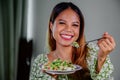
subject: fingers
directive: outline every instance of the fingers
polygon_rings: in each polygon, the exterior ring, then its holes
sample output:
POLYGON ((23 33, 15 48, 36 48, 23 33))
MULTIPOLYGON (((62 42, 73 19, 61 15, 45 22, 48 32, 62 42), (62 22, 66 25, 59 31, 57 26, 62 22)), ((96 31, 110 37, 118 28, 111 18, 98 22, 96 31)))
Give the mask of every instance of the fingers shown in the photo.
POLYGON ((108 48, 112 48, 110 49, 108 50, 113 50, 115 47, 115 43, 110 42, 110 40, 108 39, 103 40, 106 42, 104 42, 108 48))
POLYGON ((109 46, 109 44, 104 40, 100 40, 98 43, 98 45, 103 53, 106 53, 104 55, 112 51, 113 50, 111 46, 109 46))
POLYGON ((44 69, 43 72, 51 76, 56 79, 57 79, 58 75, 57 74, 53 74, 47 73, 44 69))
POLYGON ((107 33, 109 32, 105 32, 103 35, 104 40, 105 39, 108 39, 114 47, 115 46, 116 46, 114 38, 109 34, 107 33))
POLYGON ((105 53, 101 55, 106 55, 110 53, 115 47, 116 46, 114 38, 106 32, 105 32, 102 37, 103 38, 98 41, 98 46, 99 46, 102 53, 105 53))

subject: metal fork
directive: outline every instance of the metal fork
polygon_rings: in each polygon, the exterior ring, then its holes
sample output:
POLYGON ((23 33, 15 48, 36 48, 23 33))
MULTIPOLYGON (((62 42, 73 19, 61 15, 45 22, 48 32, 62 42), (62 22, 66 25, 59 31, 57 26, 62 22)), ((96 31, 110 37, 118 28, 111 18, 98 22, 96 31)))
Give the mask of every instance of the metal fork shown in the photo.
POLYGON ((97 39, 91 40, 84 43, 79 46, 80 47, 81 47, 88 44, 90 42, 98 41, 99 40, 104 38, 99 38, 97 39))
POLYGON ((100 40, 100 39, 104 39, 103 38, 100 38, 92 40, 85 42, 87 43, 100 40))
POLYGON ((77 42, 73 42, 72 45, 74 47, 78 48, 86 45, 90 42, 98 41, 99 40, 103 38, 99 38, 97 39, 91 40, 86 42, 79 45, 77 42))

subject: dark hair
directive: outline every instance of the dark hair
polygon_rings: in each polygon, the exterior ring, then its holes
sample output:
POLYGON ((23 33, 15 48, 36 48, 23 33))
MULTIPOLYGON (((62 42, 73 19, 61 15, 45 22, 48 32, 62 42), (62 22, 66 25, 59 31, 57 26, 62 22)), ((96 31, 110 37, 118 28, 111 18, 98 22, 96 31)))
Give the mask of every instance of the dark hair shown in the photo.
POLYGON ((80 10, 77 6, 70 2, 64 2, 57 4, 54 8, 50 18, 50 20, 53 24, 56 18, 60 13, 68 8, 70 8, 76 12, 78 14, 79 18, 79 19, 83 18, 82 12, 80 10))

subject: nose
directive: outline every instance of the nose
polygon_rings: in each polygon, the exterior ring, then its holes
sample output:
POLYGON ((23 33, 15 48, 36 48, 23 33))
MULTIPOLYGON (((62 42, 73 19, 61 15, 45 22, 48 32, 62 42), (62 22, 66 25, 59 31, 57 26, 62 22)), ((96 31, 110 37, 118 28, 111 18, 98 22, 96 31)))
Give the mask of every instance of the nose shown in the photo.
POLYGON ((66 31, 68 32, 72 32, 73 31, 71 26, 70 25, 66 25, 66 31))

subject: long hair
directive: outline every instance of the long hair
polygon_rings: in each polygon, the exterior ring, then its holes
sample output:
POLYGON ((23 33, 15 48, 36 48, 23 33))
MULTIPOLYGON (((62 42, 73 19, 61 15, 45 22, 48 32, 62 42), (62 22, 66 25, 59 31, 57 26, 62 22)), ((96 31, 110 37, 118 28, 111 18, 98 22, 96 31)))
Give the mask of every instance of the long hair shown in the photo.
MULTIPOLYGON (((74 12, 75 10, 76 14, 78 14, 80 22, 80 25, 79 36, 76 42, 80 45, 81 44, 85 42, 84 29, 84 18, 82 13, 78 7, 72 3, 70 2, 64 2, 57 4, 53 9, 50 17, 49 24, 48 38, 48 42, 50 50, 51 51, 55 50, 56 48, 56 42, 52 35, 52 32, 50 28, 50 22, 52 22, 52 24, 53 24, 57 16, 63 11, 69 8, 71 8, 74 12)), ((84 46, 80 48, 73 48, 72 53, 72 61, 74 64, 78 64, 78 65, 82 66, 83 70, 87 70, 86 56, 87 52, 87 48, 88 47, 84 46)))

